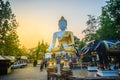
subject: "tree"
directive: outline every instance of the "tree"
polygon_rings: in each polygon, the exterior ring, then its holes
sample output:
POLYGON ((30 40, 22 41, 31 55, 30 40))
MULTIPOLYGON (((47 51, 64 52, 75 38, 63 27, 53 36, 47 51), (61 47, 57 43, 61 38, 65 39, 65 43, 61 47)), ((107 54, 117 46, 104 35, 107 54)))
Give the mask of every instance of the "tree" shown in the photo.
POLYGON ((104 40, 105 39, 113 39, 120 40, 120 0, 109 0, 111 1, 107 1, 107 5, 106 5, 102 8, 102 12, 100 20, 101 22, 101 27, 97 32, 100 36, 100 38, 104 40))
POLYGON ((98 37, 98 34, 96 34, 96 31, 99 29, 100 25, 99 17, 95 18, 97 17, 90 15, 88 15, 89 18, 87 22, 86 21, 87 27, 86 29, 81 32, 84 33, 85 33, 85 38, 83 40, 86 42, 88 42, 94 39, 98 39, 99 35, 98 37))
POLYGON ((84 30, 83 29, 83 33, 84 33, 86 34, 84 40, 85 41, 97 40, 95 39, 100 40, 109 40, 111 39, 120 40, 120 0, 111 0, 106 2, 107 4, 103 7, 102 8, 102 12, 100 17, 96 18, 93 16, 89 15, 89 20, 87 22, 88 27, 84 30))
POLYGON ((76 36, 74 36, 75 46, 76 48, 77 46, 78 51, 82 49, 81 48, 85 46, 86 43, 82 40, 81 40, 76 36))
POLYGON ((18 53, 19 55, 18 51, 19 53, 19 44, 20 46, 19 42, 18 37, 16 33, 17 32, 11 31, 13 32, 9 32, 11 33, 6 36, 5 37, 4 51, 4 55, 8 55, 17 56, 18 53))
POLYGON ((86 44, 82 39, 79 43, 79 50, 81 50, 86 44))
POLYGON ((39 56, 44 56, 44 54, 45 54, 47 49, 49 45, 42 40, 41 44, 39 41, 38 44, 36 51, 36 54, 37 60, 39 56))
POLYGON ((30 48, 29 51, 28 55, 29 53, 29 57, 27 58, 31 59, 34 59, 35 57, 36 52, 36 48, 30 48))
POLYGON ((18 24, 15 18, 15 16, 12 12, 10 5, 11 4, 7 1, 5 2, 1 0, 0 1, 0 48, 1 52, 0 50, 1 55, 3 53, 6 55, 10 55, 8 54, 13 55, 11 54, 18 52, 15 50, 18 50, 19 46, 18 47, 19 43, 18 37, 16 31, 16 30, 18 26, 18 24))

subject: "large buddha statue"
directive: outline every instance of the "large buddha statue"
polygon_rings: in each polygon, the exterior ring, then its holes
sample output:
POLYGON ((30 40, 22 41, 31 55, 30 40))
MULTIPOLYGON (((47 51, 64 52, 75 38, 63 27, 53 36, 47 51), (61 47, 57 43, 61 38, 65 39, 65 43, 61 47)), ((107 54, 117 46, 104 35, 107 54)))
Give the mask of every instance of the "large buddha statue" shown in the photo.
POLYGON ((52 43, 48 49, 48 51, 53 53, 60 52, 64 54, 67 53, 67 55, 71 55, 70 54, 75 52, 74 45, 74 37, 72 32, 70 31, 66 31, 67 27, 67 21, 62 15, 61 19, 60 19, 58 24, 59 26, 60 31, 54 33, 53 36, 52 43), (57 47, 55 47, 56 40, 57 38, 59 43, 57 47))

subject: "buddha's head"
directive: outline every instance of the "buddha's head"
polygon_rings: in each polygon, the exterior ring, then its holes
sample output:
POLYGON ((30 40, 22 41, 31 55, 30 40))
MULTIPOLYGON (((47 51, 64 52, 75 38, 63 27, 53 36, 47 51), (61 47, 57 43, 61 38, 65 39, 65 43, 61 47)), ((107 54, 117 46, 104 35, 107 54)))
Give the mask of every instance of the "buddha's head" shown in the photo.
POLYGON ((68 20, 64 19, 63 15, 59 21, 59 25, 58 23, 59 27, 59 29, 64 30, 67 28, 67 21, 68 20))

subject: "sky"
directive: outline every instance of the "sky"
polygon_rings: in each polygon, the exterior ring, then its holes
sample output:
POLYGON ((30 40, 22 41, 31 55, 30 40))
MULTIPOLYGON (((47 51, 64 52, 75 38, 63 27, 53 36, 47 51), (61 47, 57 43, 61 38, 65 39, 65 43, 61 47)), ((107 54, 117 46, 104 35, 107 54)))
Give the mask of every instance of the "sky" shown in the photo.
POLYGON ((9 0, 10 4, 11 4, 12 12, 16 15, 16 19, 19 24, 19 26, 17 29, 17 33, 19 37, 20 41, 20 44, 26 47, 27 48, 31 48, 37 46, 38 41, 42 41, 43 40, 49 44, 51 44, 52 40, 53 33, 57 31, 59 31, 58 24, 58 22, 62 15, 67 20, 68 26, 67 24, 67 29, 68 31, 72 31, 74 35, 81 39, 84 37, 84 34, 82 34, 82 31, 87 27, 86 22, 88 20, 88 16, 86 15, 92 15, 99 16, 101 13, 101 8, 106 5, 105 1, 107 0, 9 0))

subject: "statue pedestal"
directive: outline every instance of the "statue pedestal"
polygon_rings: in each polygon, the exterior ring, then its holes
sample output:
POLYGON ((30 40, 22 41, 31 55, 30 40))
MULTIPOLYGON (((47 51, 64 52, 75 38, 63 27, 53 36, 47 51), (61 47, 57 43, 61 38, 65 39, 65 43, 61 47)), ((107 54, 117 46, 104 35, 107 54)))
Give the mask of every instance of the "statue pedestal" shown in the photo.
POLYGON ((98 67, 94 66, 88 66, 88 71, 97 71, 98 69, 98 67))
POLYGON ((71 69, 62 69, 61 71, 61 75, 65 80, 66 78, 67 77, 73 75, 73 73, 71 69))
POLYGON ((51 66, 48 66, 47 71, 47 80, 50 80, 51 76, 50 75, 51 72, 56 73, 57 73, 57 66, 53 66, 55 65, 51 66))
POLYGON ((64 70, 69 69, 70 69, 70 66, 63 66, 63 68, 64 70))
POLYGON ((118 71, 114 70, 98 70, 97 74, 95 75, 102 77, 118 77, 119 75, 118 76, 118 71))

